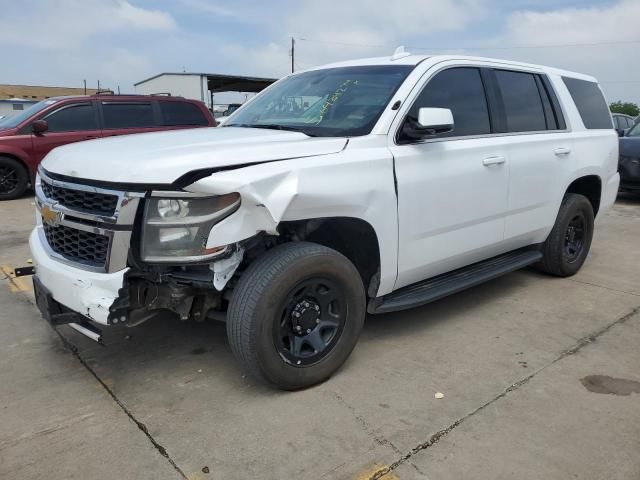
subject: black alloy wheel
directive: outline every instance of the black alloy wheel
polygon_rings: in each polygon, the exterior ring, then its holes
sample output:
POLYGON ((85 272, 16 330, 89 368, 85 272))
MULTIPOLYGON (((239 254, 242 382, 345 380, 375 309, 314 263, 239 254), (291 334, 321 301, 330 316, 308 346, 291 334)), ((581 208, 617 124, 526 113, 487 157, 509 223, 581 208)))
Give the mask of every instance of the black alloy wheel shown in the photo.
POLYGON ((586 221, 583 212, 578 212, 568 224, 565 236, 564 245, 566 257, 568 262, 573 262, 581 255, 584 245, 586 226, 586 221))
POLYGON ((274 341, 277 349, 283 360, 293 365, 303 367, 314 364, 326 356, 336 344, 343 330, 347 312, 347 306, 343 291, 334 281, 326 278, 314 277, 299 283, 288 295, 281 308, 280 323, 274 323, 274 341))
POLYGON ((18 173, 14 167, 7 165, 0 165, 0 194, 10 195, 17 187, 19 183, 19 177, 18 173))
POLYGON ((562 200, 555 223, 548 237, 542 246, 543 259, 536 265, 540 270, 556 276, 565 277, 573 275, 579 271, 587 257, 590 249, 594 228, 594 209, 588 198, 583 195, 574 193, 567 193, 562 200))
POLYGON ((27 189, 29 182, 29 175, 24 165, 14 158, 0 156, 0 200, 8 200, 17 198, 23 195, 27 189))
POLYGON ((267 384, 286 390, 294 390, 308 387, 326 380, 345 362, 354 348, 363 326, 366 312, 366 296, 361 275, 350 260, 335 250, 318 244, 306 242, 292 242, 280 245, 264 253, 252 262, 240 276, 231 297, 227 314, 227 334, 232 351, 245 370, 255 378, 267 384))

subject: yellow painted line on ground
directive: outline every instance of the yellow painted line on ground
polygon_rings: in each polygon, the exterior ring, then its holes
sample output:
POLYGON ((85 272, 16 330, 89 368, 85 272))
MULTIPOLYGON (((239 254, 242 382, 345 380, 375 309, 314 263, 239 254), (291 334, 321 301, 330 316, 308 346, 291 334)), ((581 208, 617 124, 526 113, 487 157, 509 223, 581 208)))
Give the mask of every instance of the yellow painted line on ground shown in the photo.
MULTIPOLYGON (((367 470, 360 473, 355 476, 352 480, 369 480, 377 473, 388 469, 388 466, 384 465, 380 465, 376 464, 367 470)), ((399 477, 394 474, 393 472, 389 472, 380 477, 379 476, 379 480, 399 480, 399 477)))
POLYGON ((27 292, 33 292, 32 282, 30 277, 15 277, 14 271, 12 267, 5 265, 1 265, 0 270, 4 275, 8 281, 7 283, 9 288, 10 292, 14 293, 27 292))

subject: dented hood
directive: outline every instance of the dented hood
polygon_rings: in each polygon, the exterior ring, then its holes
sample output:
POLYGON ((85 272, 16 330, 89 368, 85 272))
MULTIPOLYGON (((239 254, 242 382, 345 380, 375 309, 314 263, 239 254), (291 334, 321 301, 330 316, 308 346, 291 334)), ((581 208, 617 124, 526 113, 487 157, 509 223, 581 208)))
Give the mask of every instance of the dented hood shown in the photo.
POLYGON ((110 182, 152 184, 169 184, 188 172, 195 170, 336 153, 342 150, 348 141, 344 138, 314 138, 298 132, 234 127, 202 128, 120 136, 77 143, 56 148, 46 156, 42 165, 49 172, 78 178, 110 182))

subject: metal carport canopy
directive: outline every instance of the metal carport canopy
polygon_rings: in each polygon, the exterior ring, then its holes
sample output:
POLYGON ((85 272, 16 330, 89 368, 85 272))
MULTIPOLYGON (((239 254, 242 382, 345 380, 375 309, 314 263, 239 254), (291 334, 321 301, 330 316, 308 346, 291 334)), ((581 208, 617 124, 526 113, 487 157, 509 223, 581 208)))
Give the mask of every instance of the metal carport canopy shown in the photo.
POLYGON ((242 92, 259 92, 276 81, 277 79, 254 77, 238 76, 219 74, 201 74, 207 78, 208 90, 213 93, 233 91, 242 92))

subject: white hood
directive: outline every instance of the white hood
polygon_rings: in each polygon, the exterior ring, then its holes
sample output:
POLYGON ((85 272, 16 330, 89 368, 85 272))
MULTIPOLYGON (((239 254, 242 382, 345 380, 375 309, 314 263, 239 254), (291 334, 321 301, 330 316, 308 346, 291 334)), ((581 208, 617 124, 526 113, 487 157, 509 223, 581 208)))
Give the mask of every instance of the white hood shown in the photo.
POLYGON ((45 157, 42 165, 48 172, 79 178, 111 182, 132 183, 169 184, 191 170, 329 154, 341 151, 346 144, 346 138, 319 138, 309 137, 302 133, 263 129, 229 127, 221 128, 212 127, 120 136, 77 143, 56 148, 45 157))

